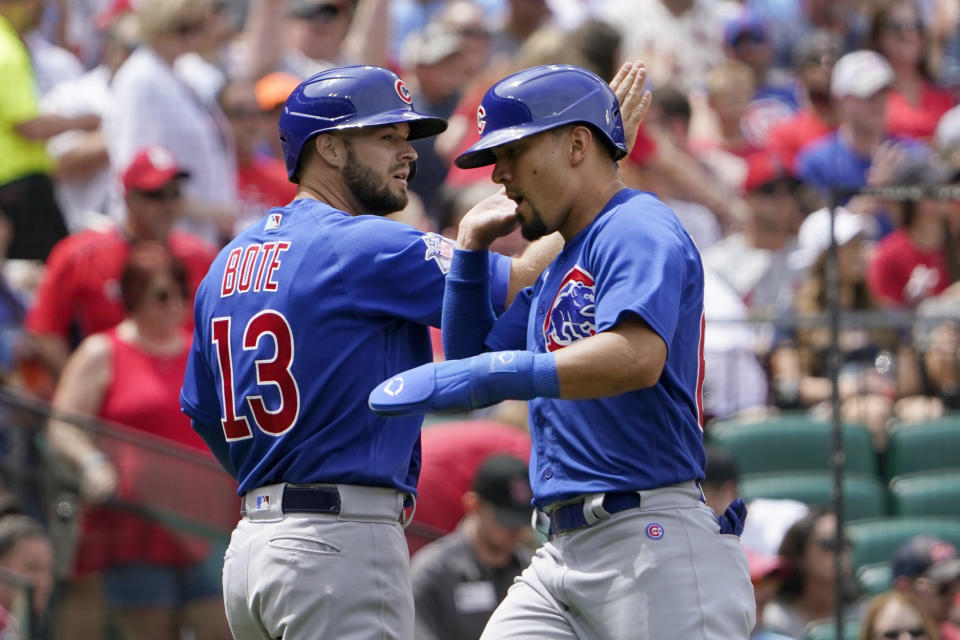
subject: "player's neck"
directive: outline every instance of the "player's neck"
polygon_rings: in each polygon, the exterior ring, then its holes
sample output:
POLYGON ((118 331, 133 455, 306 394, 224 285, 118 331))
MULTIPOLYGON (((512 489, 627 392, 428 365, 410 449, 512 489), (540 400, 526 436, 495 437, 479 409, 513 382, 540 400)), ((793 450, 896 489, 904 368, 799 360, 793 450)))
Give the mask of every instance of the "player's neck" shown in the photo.
POLYGON ((359 210, 360 206, 356 199, 350 193, 346 186, 337 184, 332 185, 327 183, 312 183, 308 184, 301 182, 295 199, 308 198, 314 199, 354 216, 364 212, 359 210))
POLYGON ((568 216, 563 224, 558 230, 567 242, 592 223, 613 196, 625 187, 618 174, 614 174, 606 176, 597 176, 597 179, 586 179, 577 190, 568 216))

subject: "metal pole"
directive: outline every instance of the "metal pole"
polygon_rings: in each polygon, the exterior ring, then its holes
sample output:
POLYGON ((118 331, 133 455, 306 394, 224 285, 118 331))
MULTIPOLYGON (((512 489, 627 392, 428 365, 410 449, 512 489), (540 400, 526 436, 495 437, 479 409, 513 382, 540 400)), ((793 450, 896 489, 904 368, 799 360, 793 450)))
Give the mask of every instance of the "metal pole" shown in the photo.
POLYGON ((833 474, 833 508, 837 519, 836 536, 835 575, 835 640, 843 640, 844 616, 844 573, 845 560, 843 551, 843 496, 844 454, 842 420, 838 382, 840 365, 839 334, 840 321, 839 280, 836 237, 834 233, 837 203, 837 192, 831 189, 829 200, 830 224, 829 248, 826 264, 827 306, 829 314, 830 339, 828 353, 828 372, 831 385, 832 425, 832 448, 830 461, 833 474))

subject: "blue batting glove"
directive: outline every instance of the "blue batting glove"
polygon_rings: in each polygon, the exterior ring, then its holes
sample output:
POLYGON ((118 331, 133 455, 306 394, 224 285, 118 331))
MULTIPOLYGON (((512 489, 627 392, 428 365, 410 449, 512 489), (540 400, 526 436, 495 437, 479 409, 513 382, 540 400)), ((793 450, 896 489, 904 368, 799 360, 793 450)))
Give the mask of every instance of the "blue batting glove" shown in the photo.
POLYGON ((721 534, 732 534, 740 537, 742 534, 747 514, 745 502, 740 496, 732 501, 722 515, 717 516, 721 534))
POLYGON ((555 397, 559 395, 559 386, 553 353, 535 354, 528 351, 501 351, 485 353, 470 358, 427 364, 401 373, 381 383, 369 395, 369 406, 376 413, 383 415, 406 415, 421 414, 433 411, 472 409, 486 407, 506 399, 530 399, 534 397, 555 397))

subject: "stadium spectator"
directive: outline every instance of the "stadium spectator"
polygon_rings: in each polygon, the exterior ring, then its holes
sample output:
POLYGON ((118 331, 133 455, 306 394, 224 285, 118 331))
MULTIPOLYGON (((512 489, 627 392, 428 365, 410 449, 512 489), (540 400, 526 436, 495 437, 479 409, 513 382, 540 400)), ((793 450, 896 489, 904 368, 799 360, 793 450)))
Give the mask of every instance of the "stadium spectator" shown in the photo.
MULTIPOLYGON (((431 23, 421 32, 411 34, 405 44, 402 59, 411 93, 417 96, 418 107, 422 112, 446 119, 450 117, 460 101, 463 79, 467 77, 469 59, 466 53, 466 41, 458 32, 439 23, 431 23)), ((441 196, 441 189, 451 164, 436 151, 434 138, 426 138, 411 142, 418 155, 416 182, 413 189, 422 200, 428 216, 434 223, 436 229, 441 229, 450 217, 441 196)))
POLYGON ((871 598, 861 622, 857 640, 903 640, 907 638, 915 640, 949 640, 947 636, 941 636, 938 632, 935 623, 925 611, 914 597, 899 591, 888 591, 871 598))
POLYGON ((54 550, 50 538, 40 523, 27 515, 10 514, 0 517, 0 568, 14 578, 20 578, 29 586, 32 600, 28 602, 24 598, 25 592, 23 586, 12 584, 5 579, 0 581, 0 640, 31 640, 44 637, 46 630, 46 615, 54 584, 54 550), (18 628, 17 619, 28 619, 36 625, 30 629, 30 637, 23 636, 18 628))
POLYGON ((785 73, 781 70, 772 68, 773 56, 772 34, 766 21, 750 9, 744 9, 740 14, 727 21, 724 30, 725 45, 728 57, 747 65, 754 75, 755 91, 743 116, 741 124, 746 139, 758 146, 766 137, 770 129, 779 122, 792 116, 798 108, 798 88, 792 74, 785 73))
POLYGON ((804 272, 788 259, 796 247, 797 230, 800 222, 800 212, 796 195, 797 181, 785 176, 775 176, 749 189, 745 199, 751 211, 742 231, 728 235, 705 251, 703 255, 704 265, 712 270, 736 291, 752 314, 759 316, 787 313, 793 300, 793 296, 804 272))
MULTIPOLYGON (((75 232, 96 223, 107 213, 112 176, 106 138, 102 129, 91 131, 69 131, 47 140, 47 150, 57 163, 55 184, 58 203, 65 216, 68 229, 75 232)), ((62 82, 44 96, 40 106, 44 113, 70 117, 93 115, 102 118, 108 110, 112 96, 110 86, 117 70, 125 62, 137 45, 138 35, 136 20, 129 11, 111 16, 103 31, 102 63, 74 80, 62 82)))
POLYGON ((798 111, 786 119, 774 125, 768 133, 764 145, 777 159, 782 167, 793 171, 796 155, 803 146, 829 133, 836 125, 836 114, 830 93, 830 80, 833 67, 842 53, 842 40, 836 34, 826 31, 813 31, 800 41, 794 54, 794 65, 801 88, 801 103, 798 111))
POLYGON ((710 112, 717 125, 716 138, 694 139, 691 143, 695 153, 728 188, 736 193, 741 193, 764 181, 772 175, 781 172, 776 159, 759 146, 762 137, 747 137, 748 129, 744 126, 745 118, 756 87, 752 72, 748 65, 731 59, 725 64, 710 71, 707 75, 707 98, 710 112))
MULTIPOLYGON (((180 191, 185 172, 165 148, 153 146, 141 150, 123 172, 121 179, 125 192, 126 216, 123 223, 101 230, 87 230, 66 238, 55 247, 24 324, 40 360, 54 377, 58 376, 73 345, 72 340, 114 327, 124 316, 120 293, 120 277, 131 246, 138 241, 154 241, 164 243, 188 267, 188 304, 192 305, 193 296, 215 255, 215 249, 198 238, 172 228, 182 206, 180 191)), ((192 316, 188 313, 184 320, 185 326, 192 327, 192 316)))
POLYGON ((257 103, 264 118, 263 127, 266 132, 266 147, 273 158, 282 161, 284 156, 278 133, 278 122, 286 99, 299 84, 300 80, 297 76, 284 72, 274 72, 263 77, 256 81, 254 87, 257 103))
POLYGON ((46 140, 72 129, 92 131, 99 127, 101 118, 88 114, 72 117, 39 114, 37 97, 35 68, 22 38, 33 25, 40 7, 38 0, 0 0, 0 72, 4 85, 0 97, 0 210, 13 224, 13 240, 8 251, 8 258, 45 260, 54 244, 68 233, 64 219, 57 204, 51 177, 54 165, 44 146, 46 140))
MULTIPOLYGON (((906 344, 901 344, 899 333, 890 328, 843 327, 839 335, 840 362, 839 391, 843 421, 866 424, 871 433, 877 451, 886 449, 888 421, 892 415, 907 421, 927 418, 941 411, 938 401, 920 396, 922 388, 914 354, 906 344)), ((810 408, 814 416, 827 420, 831 414, 831 384, 828 376, 830 340, 828 326, 821 324, 794 329, 789 344, 780 344, 771 357, 771 373, 778 404, 785 408, 810 408)), ((834 224, 837 252, 838 306, 845 311, 863 312, 879 309, 866 286, 866 239, 870 234, 871 218, 838 207, 834 224)), ((800 229, 800 249, 793 259, 800 265, 810 265, 808 275, 796 296, 793 311, 799 315, 814 317, 828 312, 827 272, 830 216, 828 209, 820 209, 807 217, 800 229)))
POLYGON ((915 536, 899 547, 890 561, 894 580, 894 589, 915 599, 922 609, 936 624, 943 640, 960 640, 960 629, 950 618, 951 609, 960 590, 960 559, 954 546, 948 542, 931 536, 915 536))
MULTIPOLYGON (((807 627, 812 623, 833 617, 836 598, 836 553, 844 553, 844 572, 849 573, 848 543, 842 548, 837 547, 837 521, 833 513, 819 509, 812 509, 809 513, 790 527, 784 536, 778 555, 783 558, 786 574, 776 596, 764 609, 763 626, 771 631, 785 635, 796 640, 805 640, 807 627)), ((852 576, 843 574, 840 582, 845 600, 852 600, 852 576)), ((844 613, 852 619, 859 617, 859 606, 847 606, 844 613)))
POLYGON ((421 549, 412 560, 411 571, 416 615, 415 640, 478 640, 490 615, 531 559, 533 531, 531 524, 533 509, 526 462, 513 456, 495 455, 485 459, 476 472, 471 489, 462 496, 464 516, 455 531, 421 549))
MULTIPOLYGON (((215 245, 232 236, 236 198, 236 163, 229 126, 219 106, 202 98, 174 71, 174 61, 183 54, 196 51, 203 45, 211 12, 211 0, 143 0, 136 9, 142 43, 118 70, 112 84, 113 102, 104 122, 111 164, 115 171, 121 171, 143 147, 153 144, 165 146, 191 176, 183 184, 183 216, 177 224, 215 245)), ((114 203, 117 218, 122 208, 119 196, 114 203)))
POLYGON ((357 64, 386 65, 390 23, 385 17, 390 7, 388 0, 252 0, 249 4, 243 37, 244 44, 242 76, 256 79, 277 71, 290 73, 302 79, 332 67, 357 64))
POLYGON ((493 455, 508 455, 528 461, 530 453, 530 437, 526 430, 525 402, 523 403, 522 428, 496 420, 479 418, 428 425, 422 432, 422 464, 418 486, 419 492, 415 519, 406 529, 407 544, 412 557, 426 544, 454 530, 464 514, 463 495, 470 490, 477 471, 484 460, 493 455))
MULTIPOLYGON (((65 607, 89 608, 86 598, 96 596, 99 574, 107 607, 126 638, 179 640, 181 628, 190 629, 197 640, 223 640, 230 637, 220 595, 219 579, 202 565, 209 547, 137 515, 102 504, 112 497, 127 499, 131 483, 127 476, 136 472, 137 459, 111 460, 85 430, 61 419, 52 419, 47 429, 51 447, 79 470, 81 495, 91 507, 83 519, 74 565, 75 582, 65 607)), ((127 317, 113 329, 88 337, 67 362, 52 404, 61 415, 84 415, 131 428, 131 433, 147 432, 183 449, 206 452, 206 446, 190 427, 188 418, 179 411, 178 397, 190 347, 190 334, 183 329, 182 316, 187 313, 188 288, 186 267, 159 243, 143 242, 131 248, 120 281, 120 291, 127 317)), ((91 626, 73 628, 74 637, 99 638, 103 633, 94 615, 84 621, 91 626)))
POLYGON ((777 556, 766 556, 747 550, 747 556, 750 569, 751 581, 753 585, 756 609, 757 624, 749 640, 789 640, 788 637, 765 629, 763 622, 763 616, 766 606, 772 599, 782 583, 786 573, 783 561, 777 556))
POLYGON ((874 51, 860 50, 844 55, 835 65, 831 74, 831 94, 836 102, 838 119, 837 130, 813 141, 801 149, 796 158, 794 169, 795 175, 827 196, 831 190, 838 190, 838 204, 846 204, 851 194, 847 192, 864 186, 882 184, 883 176, 871 171, 879 155, 889 151, 889 146, 915 151, 920 143, 906 138, 892 138, 885 128, 887 94, 895 79, 893 70, 883 57, 874 51))
POLYGON ((902 135, 926 141, 931 140, 939 118, 956 103, 950 92, 935 85, 928 64, 929 60, 927 56, 931 38, 928 27, 921 18, 918 5, 914 0, 883 0, 876 9, 871 24, 869 46, 883 55, 890 64, 894 73, 892 88, 887 94, 886 129, 892 135, 902 135))
MULTIPOLYGON (((960 235, 960 206, 956 201, 923 198, 899 203, 886 203, 887 209, 899 212, 900 228, 884 237, 877 245, 870 260, 867 277, 870 292, 881 306, 889 308, 912 309, 924 299, 939 294, 960 277, 960 258, 957 254, 956 240, 960 235)), ((901 157, 892 174, 891 182, 900 185, 925 186, 944 184, 950 181, 953 171, 931 153, 912 153, 901 157)))
MULTIPOLYGON (((265 132, 263 114, 257 101, 254 87, 251 83, 233 80, 228 82, 219 95, 220 105, 230 124, 237 156, 237 187, 239 202, 236 227, 237 232, 254 220, 260 218, 267 209, 289 203, 296 194, 296 185, 289 181, 283 161, 260 152, 260 148, 265 132)), ((276 137, 276 129, 270 128, 270 133, 276 137)))

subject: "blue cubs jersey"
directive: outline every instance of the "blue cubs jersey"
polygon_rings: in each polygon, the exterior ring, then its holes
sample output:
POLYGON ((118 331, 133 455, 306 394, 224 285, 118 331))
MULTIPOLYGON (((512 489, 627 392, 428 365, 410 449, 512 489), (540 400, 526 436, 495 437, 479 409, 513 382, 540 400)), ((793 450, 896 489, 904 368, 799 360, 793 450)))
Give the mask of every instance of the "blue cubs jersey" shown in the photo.
MULTIPOLYGON (((219 253, 198 290, 195 305, 195 334, 180 399, 182 408, 209 444, 211 437, 223 439, 236 473, 241 495, 258 486, 280 482, 303 483, 321 482, 393 487, 413 493, 419 471, 420 416, 387 418, 373 414, 366 405, 369 392, 383 379, 433 359, 427 325, 440 325, 444 279, 453 251, 453 242, 435 234, 424 234, 407 225, 373 215, 352 216, 313 199, 301 199, 275 209, 241 233, 219 253)), ((511 260, 493 253, 491 295, 496 309, 503 310, 511 260)))
POLYGON ((538 353, 555 351, 610 328, 629 316, 639 317, 662 338, 669 351, 661 377, 656 385, 612 397, 584 400, 538 398, 529 402, 532 440, 530 471, 535 503, 541 507, 585 493, 642 490, 703 478, 705 455, 702 443, 701 410, 703 327, 703 270, 698 250, 672 211, 653 195, 625 188, 613 197, 592 223, 572 239, 531 288, 525 289, 492 328, 485 345, 494 350, 525 348, 538 353))

